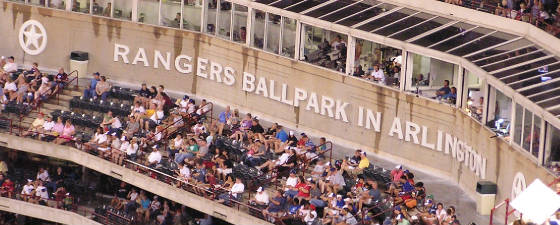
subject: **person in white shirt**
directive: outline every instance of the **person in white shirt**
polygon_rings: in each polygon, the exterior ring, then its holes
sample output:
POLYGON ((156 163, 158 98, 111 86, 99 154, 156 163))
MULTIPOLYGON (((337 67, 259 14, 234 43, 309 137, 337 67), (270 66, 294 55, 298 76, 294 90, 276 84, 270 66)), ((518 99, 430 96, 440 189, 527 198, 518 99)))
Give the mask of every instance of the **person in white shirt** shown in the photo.
POLYGON ((44 122, 42 127, 38 128, 37 132, 41 133, 40 136, 40 137, 44 137, 45 132, 46 133, 49 133, 53 128, 55 126, 55 122, 53 120, 51 116, 47 116, 46 119, 46 121, 44 122))
POLYGON ((7 95, 8 99, 15 99, 17 96, 17 86, 16 81, 13 80, 11 76, 8 76, 8 77, 7 81, 3 90, 5 95, 7 95))
POLYGON ((374 65, 374 68, 371 74, 373 80, 378 82, 384 84, 385 80, 385 75, 383 71, 383 70, 380 69, 378 65, 374 65))
POLYGON ((131 111, 131 116, 136 115, 134 114, 143 115, 145 112, 145 108, 141 105, 139 101, 137 101, 133 107, 133 109, 131 111))
MULTIPOLYGON (((188 183, 191 176, 191 172, 189 168, 182 162, 178 164, 179 171, 176 171, 176 172, 178 175, 178 177, 181 181, 186 182, 188 183)), ((181 184, 181 182, 177 182, 177 184, 175 185, 180 186, 181 184)))
POLYGON ((244 191, 244 184, 243 184, 241 179, 240 178, 236 178, 236 180, 235 184, 231 187, 230 192, 222 194, 217 198, 219 198, 218 202, 228 204, 232 196, 234 199, 235 200, 239 200, 241 196, 244 191))
POLYGON ((284 186, 284 191, 287 191, 293 188, 297 185, 298 181, 298 177, 296 176, 295 169, 294 171, 290 171, 289 177, 288 177, 284 186))
POLYGON ((122 162, 126 153, 127 149, 129 148, 130 144, 128 141, 126 136, 124 135, 123 135, 120 140, 120 145, 118 149, 113 149, 112 159, 114 163, 117 163, 118 165, 122 165, 122 162))
POLYGON ((15 72, 17 71, 18 67, 17 63, 15 63, 15 58, 12 56, 8 57, 8 58, 6 63, 2 69, 6 72, 8 73, 15 72))
POLYGON ((198 110, 195 112, 199 115, 202 115, 209 111, 210 111, 211 107, 211 104, 207 103, 208 102, 204 99, 203 98, 201 105, 200 105, 198 110))
POLYGON ((206 128, 202 123, 201 121, 198 121, 196 125, 192 127, 192 129, 193 133, 197 136, 201 134, 206 132, 206 128))
POLYGON ((157 145, 155 145, 152 147, 153 151, 149 154, 148 158, 148 162, 150 167, 154 167, 158 164, 160 163, 162 156, 158 149, 157 150, 157 145))
POLYGON ((161 122, 164 118, 164 114, 163 105, 159 105, 156 110, 149 119, 144 119, 144 130, 149 130, 153 129, 157 125, 161 123, 161 122))
POLYGON ((298 215, 305 223, 309 225, 313 224, 313 223, 317 217, 317 212, 311 206, 308 202, 305 202, 303 208, 302 206, 298 212, 298 215))
POLYGON ((186 95, 180 100, 178 106, 179 104, 180 109, 179 109, 181 113, 185 113, 187 112, 187 108, 189 103, 190 98, 186 95))
POLYGON ((39 202, 44 201, 45 201, 49 199, 49 196, 47 188, 41 184, 40 183, 36 190, 36 196, 40 198, 39 202))
POLYGON ((24 184, 21 194, 23 195, 22 197, 24 201, 28 201, 29 197, 31 197, 32 194, 34 189, 33 180, 29 179, 28 178, 26 186, 24 184))
POLYGON ((48 171, 43 168, 40 168, 37 174, 37 180, 41 180, 41 181, 45 182, 49 181, 49 176, 48 171))
POLYGON ((135 160, 136 158, 137 151, 139 147, 137 143, 137 141, 138 141, 136 137, 133 137, 126 151, 127 157, 130 159, 135 160))
POLYGON ((84 150, 99 149, 107 140, 107 133, 103 132, 103 128, 99 127, 98 127, 96 132, 91 140, 84 145, 84 150))
POLYGON ((269 196, 267 192, 262 188, 264 187, 259 187, 255 196, 255 203, 259 206, 264 206, 264 207, 268 206, 269 202, 269 196))

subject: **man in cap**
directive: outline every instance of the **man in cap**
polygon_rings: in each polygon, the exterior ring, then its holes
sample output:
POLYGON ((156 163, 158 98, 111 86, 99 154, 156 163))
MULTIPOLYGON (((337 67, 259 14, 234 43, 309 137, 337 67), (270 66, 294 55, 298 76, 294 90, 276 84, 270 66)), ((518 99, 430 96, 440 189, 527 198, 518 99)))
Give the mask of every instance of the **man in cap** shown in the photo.
POLYGON ((149 155, 148 158, 148 162, 149 166, 153 168, 157 166, 157 164, 159 164, 161 160, 162 156, 158 149, 158 147, 157 145, 153 145, 152 147, 152 151, 149 155))
POLYGON ((83 93, 83 97, 86 99, 88 99, 93 98, 96 94, 96 92, 95 92, 98 81, 100 80, 100 76, 99 72, 95 72, 94 74, 93 72, 93 77, 91 78, 90 83, 84 91, 83 93))
POLYGON ((269 196, 262 186, 257 189, 257 192, 254 198, 253 202, 260 208, 265 208, 269 203, 269 196))

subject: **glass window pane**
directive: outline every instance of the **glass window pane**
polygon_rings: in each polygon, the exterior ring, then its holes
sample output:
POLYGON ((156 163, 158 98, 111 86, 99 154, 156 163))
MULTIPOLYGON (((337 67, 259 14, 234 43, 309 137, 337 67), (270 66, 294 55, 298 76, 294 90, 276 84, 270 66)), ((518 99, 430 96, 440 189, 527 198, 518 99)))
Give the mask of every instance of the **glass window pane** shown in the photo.
POLYGON ((515 36, 501 32, 497 32, 493 34, 477 40, 469 44, 457 49, 450 52, 450 53, 455 55, 462 56, 493 46, 497 45, 504 42, 514 39, 517 36, 515 36))
POLYGON ((201 21, 202 5, 201 1, 186 1, 184 2, 183 13, 183 29, 185 29, 195 31, 200 31, 201 29, 201 21))
POLYGON ((492 87, 491 92, 491 96, 490 102, 488 108, 489 113, 488 114, 488 121, 487 125, 495 132, 500 135, 509 136, 509 133, 511 118, 512 103, 511 99, 499 91, 492 87))
POLYGON ((317 9, 311 11, 305 14, 305 15, 310 16, 316 18, 324 15, 339 9, 343 8, 343 7, 353 3, 353 1, 351 0, 339 0, 326 5, 321 7, 317 9))
POLYGON ((116 18, 127 20, 131 20, 132 14, 132 1, 128 0, 114 0, 114 4, 113 17, 116 18))
POLYGON ((357 14, 347 18, 337 23, 346 26, 352 26, 372 17, 374 17, 389 10, 394 8, 396 6, 389 4, 383 4, 376 7, 371 8, 365 11, 363 11, 357 14))
POLYGON ((459 66, 451 63, 445 62, 440 60, 417 54, 411 52, 410 57, 413 62, 412 75, 410 85, 411 86, 407 87, 409 91, 417 92, 418 94, 426 97, 440 99, 446 102, 455 104, 456 98, 456 93, 457 78, 459 71, 459 66))
POLYGON ((544 156, 543 161, 544 159, 544 166, 548 169, 552 171, 556 171, 556 175, 560 175, 560 130, 557 128, 547 123, 547 130, 545 150, 544 156))
POLYGON ((279 54, 279 49, 280 27, 281 17, 277 15, 269 13, 268 12, 268 17, 267 21, 266 32, 267 38, 265 51, 271 52, 274 53, 279 54))
POLYGON ((501 80, 507 84, 514 82, 516 82, 510 85, 512 88, 517 89, 540 83, 543 82, 547 82, 552 79, 560 77, 560 72, 552 72, 560 69, 560 63, 558 64, 554 64, 550 66, 547 66, 516 75, 512 77, 508 77, 501 80), (522 82, 518 82, 518 81, 524 80, 522 82))
POLYGON ((537 69, 546 65, 547 65, 558 62, 553 56, 552 58, 548 58, 535 62, 528 64, 517 66, 513 68, 500 72, 493 74, 494 77, 500 78, 519 73, 524 71, 528 71, 532 69, 537 69))
POLYGON ((231 35, 231 29, 230 31, 231 25, 231 21, 232 11, 231 9, 232 5, 230 2, 222 1, 221 2, 219 14, 218 20, 219 18, 218 25, 219 23, 218 35, 229 40, 231 35))
POLYGON ((293 4, 292 6, 286 8, 287 10, 298 13, 302 12, 308 9, 312 8, 328 1, 329 0, 307 0, 297 5, 293 4))
POLYGON ((456 47, 473 40, 491 32, 493 31, 491 30, 486 28, 482 28, 481 27, 468 31, 463 32, 459 35, 439 44, 435 46, 432 47, 435 49, 441 51, 447 51, 451 49, 456 47))
MULTIPOLYGON (((281 8, 283 9, 299 3, 305 1, 303 0, 282 0, 278 2, 277 2, 271 5, 274 7, 281 8)), ((275 2, 274 0, 273 2, 275 2)))
POLYGON ((411 25, 418 24, 424 21, 433 17, 433 15, 425 13, 421 13, 414 15, 388 26, 378 30, 373 33, 379 34, 385 36, 392 34, 405 29, 411 26, 411 25))
POLYGON ((42 6, 44 7, 45 5, 46 0, 29 0, 28 3, 33 5, 42 6))
POLYGON ((290 18, 284 17, 283 23, 282 46, 282 55, 292 58, 294 57, 295 53, 295 48, 296 24, 296 20, 290 18))
POLYGON ((393 35, 393 36, 390 37, 393 38, 400 40, 407 40, 423 33, 424 33, 448 23, 452 21, 451 20, 446 18, 441 17, 437 17, 418 26, 413 27, 409 29, 393 35))
POLYGON ((158 18, 159 2, 158 0, 139 0, 138 3, 138 22, 152 24, 156 25, 159 24, 158 18))
POLYGON ((85 13, 89 13, 90 9, 90 1, 88 0, 73 0, 72 3, 72 11, 77 12, 85 13))
POLYGON ((48 0, 48 7, 53 8, 64 10, 65 8, 65 0, 48 0))
POLYGON ((540 143, 540 138, 541 118, 535 115, 534 114, 533 128, 533 132, 531 138, 531 151, 532 155, 538 158, 540 143))
MULTIPOLYGON (((111 16, 111 7, 112 9, 111 1, 109 0, 95 0, 97 1, 93 1, 93 6, 92 11, 94 15, 109 17, 111 16)), ((155 12, 157 13, 157 9, 155 12)))
POLYGON ((554 95, 550 96, 549 94, 554 92, 548 92, 558 87, 560 87, 560 81, 556 81, 552 82, 548 81, 547 84, 546 84, 531 88, 527 90, 521 91, 520 94, 527 96, 531 95, 535 95, 530 98, 531 100, 536 101, 547 99, 550 97, 554 97, 554 95), (547 93, 542 93, 545 92, 547 93))
POLYGON ((217 3, 214 1, 208 1, 207 5, 206 20, 206 32, 211 34, 215 34, 216 30, 217 18, 217 3))
POLYGON ((241 5, 235 4, 234 7, 234 13, 233 34, 233 40, 237 42, 244 43, 246 42, 246 38, 247 15, 248 11, 247 7, 241 5))
POLYGON ((23 3, 26 1, 24 0, 9 0, 7 1, 18 2, 23 3))
POLYGON ((447 27, 441 30, 426 36, 415 41, 412 43, 417 44, 426 47, 444 40, 455 35, 463 32, 474 27, 473 25, 465 23, 458 23, 454 25, 447 27))
MULTIPOLYGON (((491 59, 491 58, 501 56, 507 53, 516 52, 514 51, 520 50, 524 48, 530 47, 531 42, 530 42, 525 39, 522 39, 515 41, 508 44, 496 47, 492 49, 487 50, 480 53, 475 54, 471 56, 467 57, 468 60, 473 61, 479 60, 484 58, 491 59)), ((504 59, 505 58, 500 58, 502 59, 495 59, 496 61, 504 59)), ((484 61, 486 60, 482 60, 480 61, 484 61)), ((486 63, 482 64, 483 65, 486 63)))
POLYGON ((416 11, 405 8, 399 10, 383 16, 373 21, 367 23, 358 27, 358 29, 370 32, 376 29, 406 17, 416 12, 416 11))
POLYGON ((533 115, 531 111, 525 110, 525 113, 523 117, 523 132, 522 137, 523 143, 522 141, 522 146, 525 150, 530 151, 531 144, 532 138, 532 123, 533 115))
POLYGON ((162 1, 160 15, 161 13, 161 20, 159 25, 164 26, 176 28, 180 28, 181 16, 181 1, 179 0, 169 0, 165 1, 162 1))
POLYGON ((515 123, 515 127, 514 142, 518 144, 519 145, 521 145, 522 130, 523 124, 523 115, 524 109, 520 104, 516 104, 515 123))
POLYGON ((253 36, 251 42, 251 46, 261 49, 263 49, 264 42, 265 22, 265 16, 266 16, 265 12, 258 10, 254 10, 254 19, 252 24, 253 36))
POLYGON ((377 82, 381 84, 395 87, 399 87, 400 81, 399 82, 402 59, 402 50, 383 45, 373 42, 360 39, 356 39, 355 55, 355 59, 353 72, 353 76, 362 78, 371 81, 377 82))
POLYGON ((341 10, 340 10, 329 15, 323 15, 325 16, 320 18, 322 19, 330 22, 334 22, 352 15, 367 9, 371 7, 372 6, 364 3, 358 3, 341 10))
POLYGON ((479 77, 467 70, 465 70, 463 95, 465 95, 463 103, 464 102, 466 101, 466 104, 463 104, 463 108, 467 114, 479 121, 481 121, 483 113, 484 92, 484 88, 479 77))
POLYGON ((542 51, 533 51, 528 53, 524 53, 518 52, 520 55, 512 57, 506 60, 491 64, 487 64, 487 66, 483 66, 482 68, 487 71, 492 71, 506 67, 512 65, 518 64, 527 61, 542 57, 547 55, 546 52, 542 51))
POLYGON ((347 42, 347 36, 345 35, 315 27, 308 25, 304 25, 304 29, 302 29, 302 44, 304 45, 303 52, 303 60, 313 64, 332 69, 341 72, 345 71, 346 50, 347 42))

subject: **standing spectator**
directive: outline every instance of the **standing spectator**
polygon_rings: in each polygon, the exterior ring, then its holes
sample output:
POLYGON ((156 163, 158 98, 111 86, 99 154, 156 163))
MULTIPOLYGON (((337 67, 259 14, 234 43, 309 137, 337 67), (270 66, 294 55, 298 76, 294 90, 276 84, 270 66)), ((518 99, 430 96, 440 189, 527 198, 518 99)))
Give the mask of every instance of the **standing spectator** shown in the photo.
POLYGON ((232 116, 230 109, 230 106, 227 106, 225 111, 220 113, 219 115, 218 126, 218 134, 221 135, 222 135, 223 130, 227 122, 232 116))

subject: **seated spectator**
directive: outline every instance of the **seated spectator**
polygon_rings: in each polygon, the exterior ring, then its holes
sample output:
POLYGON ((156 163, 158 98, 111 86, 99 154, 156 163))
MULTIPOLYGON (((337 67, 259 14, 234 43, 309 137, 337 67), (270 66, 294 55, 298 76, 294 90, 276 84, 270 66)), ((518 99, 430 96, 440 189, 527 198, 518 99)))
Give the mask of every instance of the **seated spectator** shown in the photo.
POLYGON ((444 80, 444 86, 436 91, 436 96, 437 98, 441 98, 446 95, 450 93, 451 91, 450 87, 449 86, 449 80, 444 80))
POLYGON ((257 169, 262 170, 263 168, 267 168, 269 172, 278 167, 279 169, 283 169, 295 167, 296 159, 295 151, 292 149, 286 149, 285 151, 278 159, 274 160, 270 160, 266 162, 261 165, 256 167, 257 169))
POLYGON ((153 168, 154 167, 161 162, 162 155, 161 154, 157 148, 159 146, 155 145, 151 147, 153 148, 152 152, 149 155, 147 161, 149 166, 153 168))
POLYGON ((34 192, 35 187, 33 183, 33 180, 29 179, 27 179, 27 183, 23 186, 21 193, 23 202, 24 201, 28 201, 31 196, 32 198, 32 195, 34 192))
POLYGON ((90 83, 86 88, 83 93, 83 97, 86 99, 94 98, 96 95, 96 90, 97 84, 100 80, 100 76, 99 72, 95 72, 94 74, 93 72, 93 77, 91 78, 90 83))
POLYGON ((270 216, 277 217, 283 214, 284 208, 286 201, 286 200, 282 194, 282 192, 276 189, 274 197, 271 199, 269 204, 267 208, 262 212, 264 217, 267 218, 270 216))
POLYGON ((30 136, 28 135, 36 136, 40 130, 43 126, 45 122, 43 113, 39 113, 37 117, 33 122, 26 132, 22 135, 25 136, 30 136))
POLYGON ((164 118, 165 114, 164 115, 163 105, 159 105, 155 111, 151 114, 149 118, 145 118, 143 122, 144 123, 144 127, 143 128, 145 131, 154 129, 157 125, 161 123, 164 118))
POLYGON ((384 71, 379 68, 379 65, 374 65, 373 68, 374 68, 371 74, 372 80, 378 82, 382 84, 385 84, 385 76, 384 71))
POLYGON ((93 97, 101 98, 101 100, 106 101, 107 97, 109 94, 111 89, 111 85, 106 81, 106 77, 105 76, 101 76, 99 81, 96 86, 95 89, 96 96, 93 97))
POLYGON ((8 76, 8 78, 3 90, 4 90, 4 93, 10 101, 12 101, 17 98, 17 84, 15 80, 13 80, 11 76, 8 76))
POLYGON ((8 73, 12 73, 17 71, 18 69, 18 65, 19 64, 15 63, 15 58, 13 56, 9 56, 7 59, 6 63, 2 68, 4 72, 8 73))
POLYGON ((301 183, 303 178, 296 176, 296 172, 295 170, 291 170, 289 176, 286 181, 283 189, 285 193, 285 195, 291 199, 298 194, 299 190, 296 186, 297 186, 297 184, 301 183))
POLYGON ((122 129, 122 124, 118 116, 114 116, 112 111, 110 109, 105 116, 102 123, 101 122, 101 126, 105 127, 105 129, 112 133, 120 134, 122 132, 121 127, 122 129))
POLYGON ((55 125, 55 123, 53 120, 51 116, 47 116, 46 120, 41 127, 38 128, 37 131, 39 133, 39 137, 45 137, 46 134, 50 134, 55 125))
POLYGON ((64 144, 72 140, 73 140, 73 136, 75 133, 75 128, 73 124, 72 123, 71 119, 67 119, 63 128, 61 135, 59 135, 57 139, 54 140, 54 143, 57 144, 64 144))
POLYGON ((442 96, 442 99, 444 99, 449 101, 449 103, 455 104, 457 96, 457 89, 455 87, 451 87, 450 91, 449 93, 442 96))
POLYGON ((265 191, 263 187, 259 187, 257 190, 257 192, 254 197, 253 202, 258 208, 265 208, 268 206, 269 202, 269 194, 268 196, 266 189, 265 191))
POLYGON ((253 123, 252 121, 252 117, 250 113, 247 113, 245 117, 241 122, 239 129, 239 130, 236 131, 229 137, 234 139, 237 141, 241 141, 242 139, 242 138, 246 137, 247 133, 250 129, 253 123))
POLYGON ((45 101, 51 93, 51 90, 48 82, 43 82, 39 87, 34 93, 33 95, 34 97, 34 104, 36 104, 40 101, 45 101))
POLYGON ((61 67, 56 75, 52 84, 53 86, 50 88, 53 89, 53 93, 58 93, 58 91, 64 88, 64 86, 68 80, 68 75, 65 73, 63 68, 61 67))
POLYGON ((6 178, 0 187, 0 196, 2 197, 13 198, 14 196, 14 192, 15 188, 14 184, 11 180, 10 178, 6 178))
POLYGON ((222 203, 226 203, 224 204, 229 205, 229 202, 232 198, 237 201, 241 201, 240 200, 244 191, 245 186, 240 178, 236 178, 235 180, 235 184, 233 185, 228 193, 225 193, 219 196, 219 198, 218 202, 222 203))
POLYGON ((134 136, 131 140, 129 145, 126 151, 126 158, 131 160, 136 161, 137 152, 139 148, 138 141, 139 140, 135 137, 134 136))

